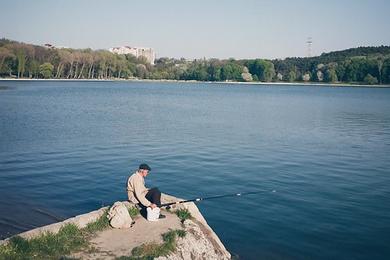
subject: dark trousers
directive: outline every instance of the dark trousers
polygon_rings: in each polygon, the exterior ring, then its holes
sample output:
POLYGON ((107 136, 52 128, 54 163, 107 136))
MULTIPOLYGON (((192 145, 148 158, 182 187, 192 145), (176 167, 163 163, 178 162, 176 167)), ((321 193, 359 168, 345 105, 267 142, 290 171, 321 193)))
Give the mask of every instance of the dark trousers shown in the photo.
POLYGON ((145 196, 147 200, 148 200, 152 203, 158 205, 156 206, 161 207, 161 193, 157 187, 154 187, 149 190, 145 196))

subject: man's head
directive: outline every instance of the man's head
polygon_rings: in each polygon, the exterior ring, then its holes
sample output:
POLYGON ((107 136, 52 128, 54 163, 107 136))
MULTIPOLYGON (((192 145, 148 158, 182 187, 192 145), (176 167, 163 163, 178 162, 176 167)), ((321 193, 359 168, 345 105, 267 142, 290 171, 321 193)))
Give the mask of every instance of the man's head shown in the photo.
POLYGON ((147 164, 143 163, 141 164, 140 165, 138 171, 143 177, 146 177, 151 169, 147 164))

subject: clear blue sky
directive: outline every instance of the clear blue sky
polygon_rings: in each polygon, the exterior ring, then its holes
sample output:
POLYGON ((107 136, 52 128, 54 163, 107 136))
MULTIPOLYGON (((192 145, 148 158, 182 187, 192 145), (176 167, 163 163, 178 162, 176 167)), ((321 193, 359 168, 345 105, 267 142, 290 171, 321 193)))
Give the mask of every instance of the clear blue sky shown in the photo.
POLYGON ((153 47, 158 57, 213 58, 281 58, 293 56, 306 56, 307 51, 306 42, 308 37, 312 37, 312 54, 317 55, 326 52, 360 46, 390 45, 390 1, 382 0, 338 0, 316 1, 297 0, 293 1, 209 0, 122 1, 78 0, 36 0, 32 1, 10 0, 0 0, 0 37, 36 44, 51 43, 55 45, 79 48, 106 49, 110 47, 123 45, 153 47))

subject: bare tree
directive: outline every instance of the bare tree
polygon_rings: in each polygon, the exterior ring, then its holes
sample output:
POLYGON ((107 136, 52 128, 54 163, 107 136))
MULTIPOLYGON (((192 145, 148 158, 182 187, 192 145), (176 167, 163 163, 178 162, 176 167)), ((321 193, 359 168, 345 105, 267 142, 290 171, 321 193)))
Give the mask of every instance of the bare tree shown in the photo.
POLYGON ((0 73, 1 73, 4 62, 7 58, 14 58, 15 56, 12 52, 12 51, 7 48, 4 47, 0 47, 0 73))

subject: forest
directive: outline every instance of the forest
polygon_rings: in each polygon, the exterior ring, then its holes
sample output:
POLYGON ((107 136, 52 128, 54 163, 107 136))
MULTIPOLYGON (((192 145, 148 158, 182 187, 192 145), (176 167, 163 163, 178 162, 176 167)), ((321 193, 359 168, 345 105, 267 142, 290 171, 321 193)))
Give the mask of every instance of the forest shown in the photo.
POLYGON ((390 84, 390 46, 366 47, 360 47, 326 53, 313 57, 294 57, 270 60, 258 58, 254 59, 204 59, 196 59, 192 60, 163 57, 156 60, 154 65, 149 64, 144 57, 138 57, 128 54, 124 55, 114 54, 106 50, 59 48, 52 48, 19 42, 2 38, 0 42, 0 78, 34 78, 57 79, 136 79, 213 81, 262 82, 314 82, 364 84, 390 84))

